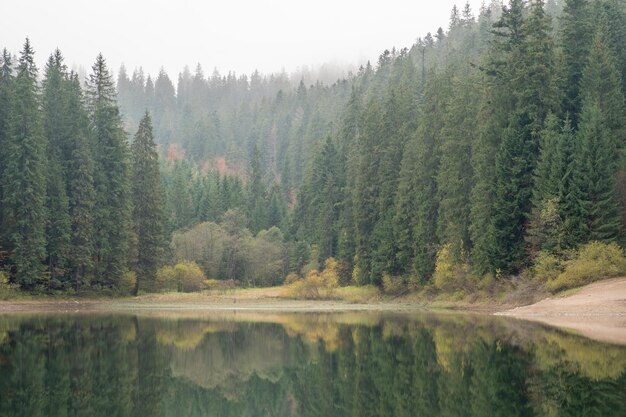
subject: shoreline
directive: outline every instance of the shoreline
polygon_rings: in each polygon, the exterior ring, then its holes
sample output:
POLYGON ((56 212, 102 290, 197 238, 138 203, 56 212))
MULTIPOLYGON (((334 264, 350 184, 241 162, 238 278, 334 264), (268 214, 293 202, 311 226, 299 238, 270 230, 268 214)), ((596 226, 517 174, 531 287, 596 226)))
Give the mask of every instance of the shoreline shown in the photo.
POLYGON ((473 304, 449 302, 444 303, 399 299, 353 302, 342 300, 296 300, 277 297, 277 289, 236 292, 232 294, 174 294, 146 295, 135 298, 107 299, 72 298, 55 299, 49 298, 0 301, 0 315, 10 314, 52 314, 97 313, 151 314, 161 312, 173 314, 246 312, 279 313, 402 312, 406 313, 430 311, 437 312, 481 314, 539 323, 574 332, 588 338, 608 343, 626 345, 626 277, 597 282, 578 289, 575 293, 564 297, 547 298, 536 303, 517 307, 500 303, 485 301, 473 304))

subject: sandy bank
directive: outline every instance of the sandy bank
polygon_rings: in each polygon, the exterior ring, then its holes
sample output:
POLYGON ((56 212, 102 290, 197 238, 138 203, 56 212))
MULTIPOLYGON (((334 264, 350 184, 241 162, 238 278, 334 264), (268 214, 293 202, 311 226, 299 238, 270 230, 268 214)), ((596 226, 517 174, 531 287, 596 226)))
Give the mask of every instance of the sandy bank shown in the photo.
POLYGON ((611 343, 626 344, 626 278, 618 278, 599 282, 584 287, 572 295, 560 298, 548 298, 534 304, 505 311, 495 314, 543 323, 572 330, 590 338, 611 343))

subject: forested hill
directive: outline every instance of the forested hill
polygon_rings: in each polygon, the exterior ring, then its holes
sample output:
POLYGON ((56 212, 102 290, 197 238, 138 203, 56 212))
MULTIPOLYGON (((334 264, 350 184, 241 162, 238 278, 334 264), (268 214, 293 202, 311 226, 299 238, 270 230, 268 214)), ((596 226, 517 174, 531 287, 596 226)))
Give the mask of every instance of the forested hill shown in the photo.
POLYGON ((285 77, 256 75, 244 77, 182 73, 175 84, 164 71, 153 79, 120 71, 115 102, 110 74, 95 67, 83 101, 74 77, 51 57, 42 91, 32 84, 27 93, 18 87, 35 77, 25 48, 14 76, 5 53, 0 99, 7 100, 8 116, 0 115, 0 123, 8 126, 4 138, 16 154, 1 153, 8 162, 30 151, 17 142, 19 113, 38 108, 18 101, 24 98, 43 103, 39 147, 52 146, 41 163, 41 172, 54 172, 55 137, 66 138, 44 122, 58 119, 48 114, 49 67, 58 66, 78 102, 84 102, 84 136, 94 161, 80 165, 70 150, 60 154, 62 176, 69 203, 51 198, 59 184, 38 185, 30 203, 42 207, 40 228, 34 231, 22 207, 30 194, 16 178, 25 172, 4 161, 3 206, 5 265, 12 282, 25 283, 23 270, 36 271, 40 262, 62 282, 85 282, 115 288, 129 268, 147 283, 153 281, 164 249, 172 261, 196 261, 207 276, 220 279, 233 278, 249 284, 275 284, 288 274, 303 274, 319 268, 329 258, 341 281, 418 287, 433 283, 439 289, 457 288, 492 277, 514 276, 537 265, 557 265, 577 249, 593 241, 622 244, 626 235, 626 112, 624 98, 626 75, 626 0, 523 1, 511 0, 504 5, 495 1, 475 13, 468 7, 453 9, 448 27, 425 36, 409 49, 385 51, 376 62, 333 84, 293 85, 285 77), (109 237, 94 229, 94 247, 77 266, 67 259, 57 268, 53 211, 63 208, 71 225, 79 221, 73 211, 72 174, 82 166, 93 175, 94 199, 106 203, 87 207, 86 211, 107 221, 95 222, 109 237), (153 183, 148 200, 137 182, 144 174, 129 172, 138 166, 123 154, 130 151, 121 130, 148 138, 144 151, 136 150, 134 161, 155 160, 150 120, 154 125, 154 139, 160 146, 162 183, 153 183), (111 219, 124 217, 134 232, 126 236, 111 219), (37 236, 37 248, 22 249, 26 236, 37 236), (118 200, 108 201, 106 191, 119 186, 118 200), (117 263, 115 240, 127 249, 117 263), (143 242, 152 242, 154 249, 142 254, 143 242), (165 209, 153 217, 157 203, 165 209), (109 146, 101 152, 93 143, 109 146))

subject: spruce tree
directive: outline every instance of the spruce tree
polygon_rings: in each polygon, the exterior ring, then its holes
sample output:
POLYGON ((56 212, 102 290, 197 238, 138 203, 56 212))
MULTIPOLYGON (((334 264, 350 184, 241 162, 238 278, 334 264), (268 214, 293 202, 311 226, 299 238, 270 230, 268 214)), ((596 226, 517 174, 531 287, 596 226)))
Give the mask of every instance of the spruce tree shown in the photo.
POLYGON ((358 156, 358 143, 362 125, 362 110, 360 93, 358 89, 353 86, 351 90, 351 94, 345 109, 338 135, 338 150, 345 162, 345 183, 341 195, 341 209, 338 222, 338 244, 337 253, 339 258, 346 266, 346 270, 350 272, 353 270, 356 251, 354 215, 354 201, 352 193, 355 185, 358 156))
POLYGON ((372 239, 372 233, 378 220, 379 211, 377 205, 380 192, 380 185, 378 176, 380 164, 380 151, 382 132, 382 113, 378 103, 372 98, 363 112, 363 121, 358 144, 358 160, 355 176, 355 183, 353 191, 353 199, 356 249, 355 254, 355 267, 357 271, 355 278, 359 284, 374 284, 375 278, 371 273, 371 263, 374 247, 374 243, 372 239))
POLYGON ((574 139, 570 121, 561 122, 556 115, 552 114, 547 117, 545 128, 541 135, 540 154, 534 174, 534 183, 532 199, 533 209, 527 240, 533 250, 544 250, 557 252, 568 246, 568 234, 567 229, 571 224, 567 214, 572 203, 572 196, 571 192, 573 164, 573 151, 574 139))
POLYGON ((112 77, 101 53, 97 58, 87 83, 87 94, 92 133, 95 162, 94 175, 94 186, 96 194, 96 201, 94 214, 95 236, 95 275, 94 284, 102 287, 113 288, 117 286, 122 275, 127 270, 129 248, 132 230, 131 217, 129 150, 119 111, 116 102, 116 94, 112 77))
POLYGON ((5 222, 10 245, 10 257, 14 271, 14 279, 23 289, 32 290, 43 281, 44 275, 43 263, 46 253, 45 227, 46 219, 46 143, 42 129, 39 111, 40 100, 37 82, 37 69, 34 62, 34 52, 27 38, 21 52, 12 94, 13 99, 9 111, 5 159, 6 163, 3 174, 5 186, 3 200, 3 207, 5 211, 5 222))
POLYGON ((64 288, 69 280, 68 267, 67 263, 70 250, 71 225, 66 185, 66 175, 67 164, 64 151, 69 148, 67 141, 70 135, 68 130, 71 123, 68 107, 67 89, 69 87, 66 70, 60 50, 56 50, 49 58, 45 71, 42 102, 44 132, 47 139, 47 152, 48 157, 47 178, 47 206, 48 216, 46 232, 48 260, 49 286, 53 288, 64 288))
POLYGON ((517 273, 524 265, 525 261, 524 233, 527 217, 531 208, 532 174, 534 166, 530 157, 532 153, 532 144, 529 119, 523 114, 518 117, 505 132, 500 148, 496 156, 496 164, 493 211, 490 227, 487 232, 490 240, 490 257, 489 262, 492 272, 501 272, 505 274, 517 273))
POLYGON ((619 206, 615 197, 614 174, 616 166, 614 158, 615 146, 606 122, 598 103, 592 100, 585 100, 583 103, 575 152, 575 161, 574 192, 578 195, 577 220, 579 229, 576 235, 579 239, 578 244, 583 244, 593 240, 608 242, 616 240, 619 235, 621 225, 619 206))
POLYGON ((477 84, 475 79, 458 76, 451 79, 452 88, 457 92, 451 100, 449 108, 443 115, 444 121, 441 134, 440 155, 440 167, 437 174, 437 197, 439 201, 437 234, 441 242, 452 245, 454 256, 458 259, 464 253, 469 253, 470 245, 469 227, 470 215, 470 194, 473 184, 473 170, 470 162, 472 141, 471 137, 476 133, 476 117, 478 110, 475 104, 478 100, 478 90, 473 86, 477 84))
POLYGON ((94 188, 94 174, 95 164, 90 141, 89 123, 88 116, 83 104, 83 95, 78 74, 70 73, 69 80, 67 110, 70 122, 67 139, 71 149, 66 156, 67 166, 67 189, 71 222, 71 248, 68 258, 72 286, 77 292, 84 285, 89 283, 93 273, 95 246, 95 215, 94 211, 96 195, 94 188))
MULTIPOLYGON (((608 47, 606 28, 600 27, 594 36, 587 65, 583 69, 580 94, 583 102, 594 102, 600 109, 609 134, 615 142, 614 146, 617 151, 622 152, 626 149, 626 111, 620 73, 617 67, 616 60, 612 50, 608 47)), ((618 155, 616 152, 616 161, 618 155)))
POLYGON ((577 127, 579 114, 581 109, 580 84, 582 72, 589 55, 589 49, 593 34, 592 25, 589 12, 589 5, 587 0, 566 0, 560 24, 561 30, 561 42, 563 58, 562 79, 564 95, 562 109, 572 120, 573 128, 577 127))
POLYGON ((139 127, 131 147, 132 156, 133 182, 132 192, 133 200, 133 221, 137 238, 136 283, 134 291, 136 296, 138 289, 153 289, 157 269, 162 260, 163 248, 165 239, 163 228, 164 219, 163 212, 163 191, 160 177, 158 159, 150 115, 146 112, 140 122, 139 127))
MULTIPOLYGON (((14 77, 11 56, 5 48, 0 59, 0 149, 7 150, 8 146, 7 138, 8 134, 8 126, 9 112, 11 100, 11 91, 14 77)), ((3 174, 4 168, 7 163, 5 160, 5 152, 0 152, 0 174, 2 174, 2 178, 0 178, 0 265, 3 265, 6 259, 6 250, 9 244, 5 231, 9 225, 5 225, 4 192, 6 185, 3 174)))
POLYGON ((259 150, 255 144, 252 151, 249 173, 250 177, 248 185, 248 216, 250 220, 250 228, 255 233, 266 228, 267 224, 267 207, 266 200, 267 196, 266 188, 263 182, 263 174, 261 164, 261 156, 259 150))

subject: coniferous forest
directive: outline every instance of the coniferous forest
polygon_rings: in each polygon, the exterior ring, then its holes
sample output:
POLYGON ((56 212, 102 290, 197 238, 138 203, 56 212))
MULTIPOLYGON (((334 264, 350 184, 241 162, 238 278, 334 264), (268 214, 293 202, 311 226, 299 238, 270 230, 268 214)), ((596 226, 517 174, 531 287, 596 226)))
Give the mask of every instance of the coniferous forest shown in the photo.
POLYGON ((174 81, 164 70, 153 77, 136 68, 131 75, 122 66, 116 76, 99 54, 86 78, 69 69, 60 50, 52 52, 44 68, 36 68, 35 47, 27 40, 16 55, 5 49, 0 60, 0 272, 3 283, 27 291, 86 291, 122 293, 157 290, 167 275, 198 269, 202 277, 249 286, 275 285, 332 264, 342 284, 452 288, 487 279, 515 279, 540 265, 559 262, 594 241, 612 246, 626 244, 626 0, 511 0, 504 3, 495 0, 475 12, 468 6, 452 9, 448 27, 425 35, 409 48, 385 50, 378 59, 330 85, 318 81, 310 84, 285 74, 205 74, 199 64, 193 73, 186 68, 174 81))

